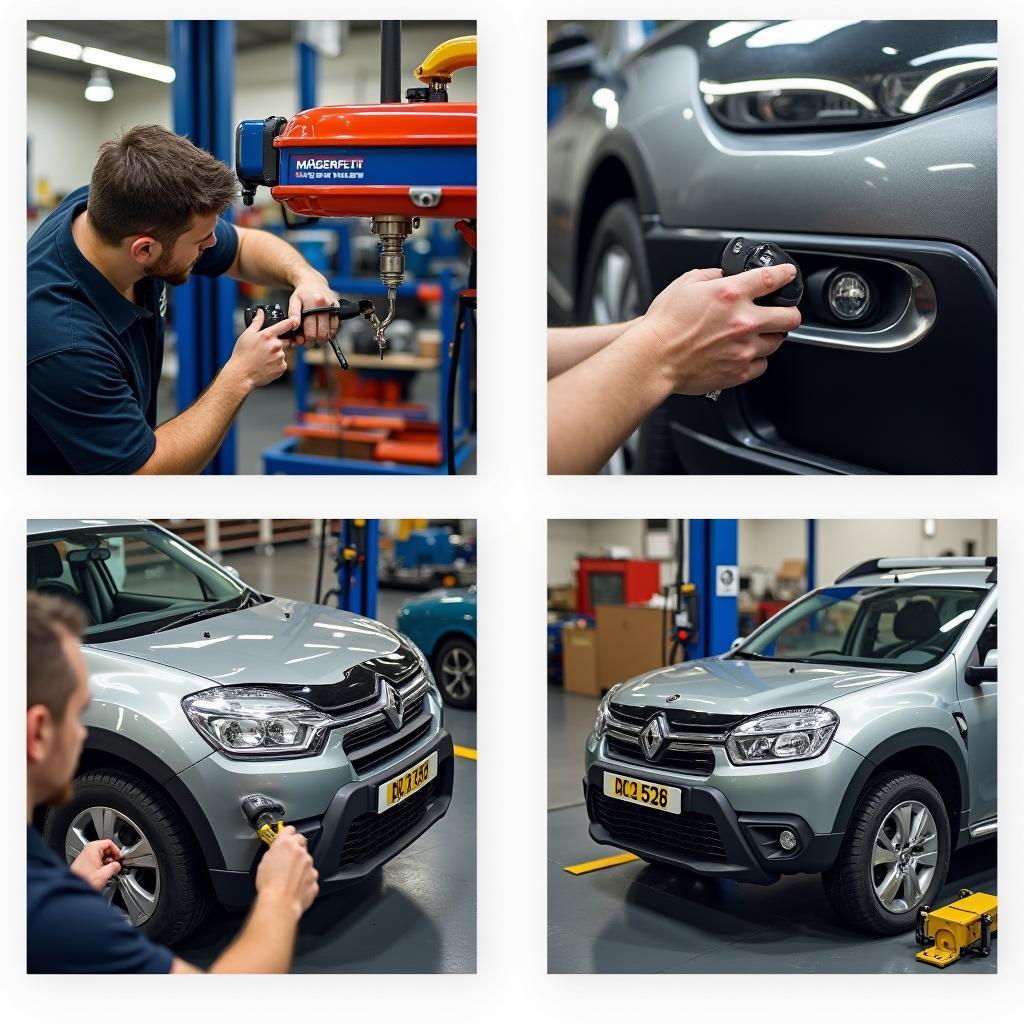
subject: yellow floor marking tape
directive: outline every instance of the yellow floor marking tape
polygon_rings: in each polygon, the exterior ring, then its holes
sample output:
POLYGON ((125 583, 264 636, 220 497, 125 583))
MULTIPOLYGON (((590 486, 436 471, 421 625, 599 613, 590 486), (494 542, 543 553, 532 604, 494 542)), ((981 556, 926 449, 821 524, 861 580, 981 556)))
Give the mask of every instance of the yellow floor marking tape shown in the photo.
POLYGON ((574 875, 579 875, 632 862, 640 859, 633 853, 623 853, 615 856, 564 867, 564 871, 574 875))
POLYGON ((455 756, 476 761, 477 759, 477 753, 476 749, 455 745, 454 750, 455 756))

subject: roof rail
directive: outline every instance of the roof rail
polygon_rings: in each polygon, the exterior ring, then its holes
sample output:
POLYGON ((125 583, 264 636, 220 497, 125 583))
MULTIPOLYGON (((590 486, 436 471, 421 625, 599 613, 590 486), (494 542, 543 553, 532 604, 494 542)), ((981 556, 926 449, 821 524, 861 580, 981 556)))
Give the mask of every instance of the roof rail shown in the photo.
POLYGON ((994 569, 987 582, 995 582, 996 556, 949 556, 945 557, 899 557, 873 559, 857 564, 836 578, 835 582, 839 583, 857 576, 880 573, 886 570, 925 568, 990 568, 994 569))

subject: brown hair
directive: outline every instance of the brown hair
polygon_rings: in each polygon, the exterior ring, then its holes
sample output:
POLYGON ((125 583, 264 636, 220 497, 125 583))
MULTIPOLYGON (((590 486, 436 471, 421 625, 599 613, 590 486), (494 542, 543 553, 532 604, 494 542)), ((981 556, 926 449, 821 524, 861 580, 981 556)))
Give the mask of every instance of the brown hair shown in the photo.
POLYGON ((143 124, 123 131, 121 135, 102 144, 92 173, 88 209, 89 222, 107 244, 117 245, 127 236, 151 235, 165 245, 171 245, 191 225, 193 217, 222 213, 236 195, 239 184, 233 172, 208 152, 159 125, 143 124))
POLYGON ((29 591, 27 597, 27 706, 44 705, 56 721, 63 718, 68 701, 76 686, 76 679, 63 647, 67 634, 79 639, 86 625, 86 617, 82 609, 64 598, 29 591))

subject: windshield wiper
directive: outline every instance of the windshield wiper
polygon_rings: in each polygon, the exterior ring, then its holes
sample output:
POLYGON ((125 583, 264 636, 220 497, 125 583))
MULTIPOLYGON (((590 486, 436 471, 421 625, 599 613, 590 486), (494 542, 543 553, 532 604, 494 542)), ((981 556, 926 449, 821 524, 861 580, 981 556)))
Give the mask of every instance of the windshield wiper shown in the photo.
POLYGON ((258 597, 255 592, 247 589, 240 602, 227 606, 217 605, 195 610, 177 619, 171 621, 152 631, 156 633, 179 627, 204 618, 216 616, 243 609, 249 606, 252 598, 258 597))
POLYGON ((779 659, 777 659, 754 652, 749 652, 738 650, 731 653, 730 658, 746 660, 755 660, 774 661, 779 659))

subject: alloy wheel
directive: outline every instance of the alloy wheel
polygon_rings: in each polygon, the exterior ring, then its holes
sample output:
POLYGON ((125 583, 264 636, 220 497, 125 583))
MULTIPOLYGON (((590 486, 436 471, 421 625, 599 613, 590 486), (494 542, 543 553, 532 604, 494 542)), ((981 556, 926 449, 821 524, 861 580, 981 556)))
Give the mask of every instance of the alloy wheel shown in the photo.
POLYGON ((110 839, 122 850, 121 871, 113 877, 102 892, 109 904, 118 907, 127 915, 132 925, 141 927, 154 915, 160 895, 161 875, 155 853, 149 841, 137 824, 121 812, 107 806, 95 806, 84 809, 71 822, 65 837, 65 856, 69 865, 80 853, 87 843, 103 839, 110 839))
POLYGON ((913 911, 923 900, 932 882, 938 857, 939 847, 938 831, 932 814, 922 802, 911 800, 902 802, 891 809, 880 825, 872 847, 872 879, 876 898, 889 913, 904 914, 913 911))
POLYGON ((473 657, 465 649, 453 647, 444 656, 440 664, 440 685, 447 696, 455 701, 466 701, 472 694, 475 683, 475 665, 473 657))

